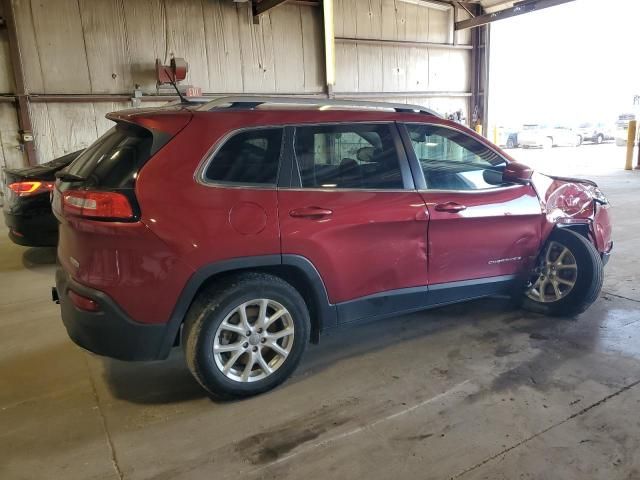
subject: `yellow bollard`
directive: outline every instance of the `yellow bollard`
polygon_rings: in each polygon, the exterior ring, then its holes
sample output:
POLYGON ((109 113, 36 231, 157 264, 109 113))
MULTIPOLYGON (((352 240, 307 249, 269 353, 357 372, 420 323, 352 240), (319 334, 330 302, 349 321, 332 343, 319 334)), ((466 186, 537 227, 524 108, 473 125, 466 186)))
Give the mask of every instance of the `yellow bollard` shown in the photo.
POLYGON ((481 124, 477 124, 475 127, 475 132, 482 136, 483 133, 483 128, 481 124))
POLYGON ((636 120, 630 120, 628 127, 627 150, 625 170, 633 170, 633 156, 634 146, 636 135, 637 124, 636 120))

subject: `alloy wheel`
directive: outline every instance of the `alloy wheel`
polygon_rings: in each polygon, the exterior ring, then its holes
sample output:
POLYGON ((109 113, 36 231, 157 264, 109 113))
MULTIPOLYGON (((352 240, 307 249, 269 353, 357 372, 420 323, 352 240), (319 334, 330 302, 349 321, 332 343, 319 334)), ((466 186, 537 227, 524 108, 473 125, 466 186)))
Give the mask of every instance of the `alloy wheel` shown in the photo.
POLYGON ((547 247, 540 265, 534 272, 535 275, 526 293, 529 298, 534 301, 544 303, 550 303, 555 302, 567 296, 573 289, 576 283, 578 270, 576 259, 569 249, 560 243, 552 240, 547 247))
POLYGON ((262 298, 242 303, 230 312, 221 323, 216 332, 213 344, 213 352, 216 365, 227 378, 239 382, 252 382, 264 379, 272 374, 282 366, 290 353, 294 342, 294 324, 291 314, 283 305, 273 300, 262 298))

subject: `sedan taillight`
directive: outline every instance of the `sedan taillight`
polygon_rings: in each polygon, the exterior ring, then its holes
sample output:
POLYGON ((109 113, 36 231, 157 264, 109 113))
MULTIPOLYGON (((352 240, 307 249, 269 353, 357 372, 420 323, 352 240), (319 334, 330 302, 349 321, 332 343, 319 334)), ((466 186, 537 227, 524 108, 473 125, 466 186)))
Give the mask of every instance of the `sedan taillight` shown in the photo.
POLYGON ((119 193, 113 192, 82 190, 68 190, 63 193, 63 211, 68 215, 100 219, 129 220, 134 217, 133 210, 129 201, 125 195, 119 193))
POLYGON ((42 193, 51 192, 54 187, 54 182, 44 181, 22 181, 9 184, 8 188, 20 197, 25 197, 34 195, 42 193))

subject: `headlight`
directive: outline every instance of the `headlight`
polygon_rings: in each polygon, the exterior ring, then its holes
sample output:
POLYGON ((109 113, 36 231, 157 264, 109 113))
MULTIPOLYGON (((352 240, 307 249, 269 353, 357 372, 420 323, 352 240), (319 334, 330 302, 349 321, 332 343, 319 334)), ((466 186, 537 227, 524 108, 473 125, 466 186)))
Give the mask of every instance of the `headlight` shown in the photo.
POLYGON ((607 198, 604 194, 598 187, 589 185, 588 187, 587 185, 587 190, 592 197, 594 201, 603 205, 609 204, 609 202, 607 198))

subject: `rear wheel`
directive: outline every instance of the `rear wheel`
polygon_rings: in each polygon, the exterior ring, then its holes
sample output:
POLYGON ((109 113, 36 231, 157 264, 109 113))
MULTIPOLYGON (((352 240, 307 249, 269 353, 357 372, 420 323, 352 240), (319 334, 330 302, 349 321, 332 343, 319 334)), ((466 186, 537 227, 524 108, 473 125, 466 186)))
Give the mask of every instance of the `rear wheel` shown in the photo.
POLYGON ((553 147, 554 143, 553 139, 550 137, 546 137, 543 141, 542 147, 545 149, 550 149, 553 147))
POLYGON ((604 138, 602 134, 598 134, 596 138, 596 143, 598 144, 602 144, 604 140, 604 138))
POLYGON ((300 361, 309 337, 310 324, 308 311, 305 302, 295 288, 278 277, 260 273, 246 273, 226 278, 224 284, 216 285, 199 295, 188 312, 183 331, 183 342, 187 363, 191 372, 201 385, 212 394, 219 397, 241 397, 255 395, 272 389, 288 378, 300 361))
POLYGON ((603 281, 603 266, 602 261, 595 247, 586 239, 580 235, 565 229, 556 229, 551 235, 539 257, 537 265, 528 283, 523 304, 525 308, 544 314, 570 316, 584 312, 597 298, 601 290, 603 281))
POLYGON ((515 141, 511 138, 510 137, 507 141, 506 147, 510 149, 516 148, 515 147, 515 141))

